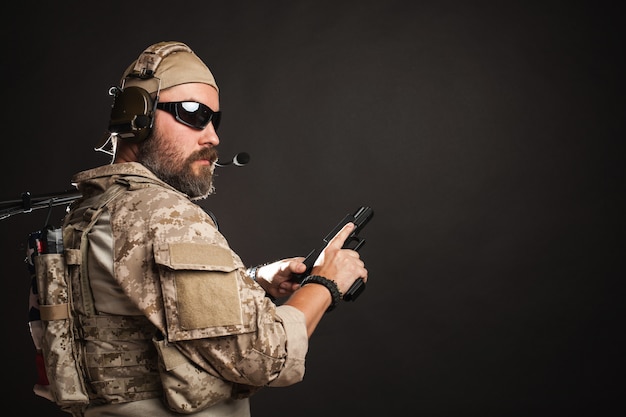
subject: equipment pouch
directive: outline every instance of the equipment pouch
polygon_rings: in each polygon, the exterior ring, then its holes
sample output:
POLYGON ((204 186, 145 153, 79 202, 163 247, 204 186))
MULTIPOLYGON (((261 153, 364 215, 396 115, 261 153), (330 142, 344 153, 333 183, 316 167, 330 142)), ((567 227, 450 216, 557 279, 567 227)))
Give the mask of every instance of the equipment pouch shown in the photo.
POLYGON ((51 393, 56 403, 63 408, 72 408, 88 404, 89 399, 80 368, 80 359, 73 335, 74 329, 68 292, 68 274, 64 254, 39 254, 34 257, 36 275, 37 281, 40 313, 43 326, 42 347, 47 375, 55 375, 50 381, 51 393))
POLYGON ((164 302, 167 326, 167 340, 172 341, 189 340, 238 334, 254 331, 255 322, 248 319, 242 304, 238 271, 230 249, 213 244, 190 242, 166 242, 155 245, 154 257, 159 269, 161 289, 164 302))
POLYGON ((159 355, 159 371, 163 387, 165 404, 172 410, 178 413, 188 414, 197 412, 232 397, 232 385, 210 374, 193 363, 174 346, 163 339, 154 338, 153 340, 159 355))

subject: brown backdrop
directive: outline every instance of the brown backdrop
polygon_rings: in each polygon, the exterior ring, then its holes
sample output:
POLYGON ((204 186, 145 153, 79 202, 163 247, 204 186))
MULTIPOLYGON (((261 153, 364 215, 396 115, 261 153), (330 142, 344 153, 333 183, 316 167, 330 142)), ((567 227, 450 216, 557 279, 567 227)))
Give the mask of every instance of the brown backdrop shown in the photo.
MULTIPOLYGON (((387 415, 454 416, 547 416, 591 412, 597 416, 620 401, 625 383, 616 363, 622 355, 623 324, 618 319, 624 301, 617 288, 624 277, 624 185, 623 154, 624 124, 622 19, 616 7, 600 2, 326 1, 128 2, 16 4, 21 13, 5 13, 2 26, 4 152, 0 153, 3 200, 66 190, 72 173, 108 162, 107 156, 92 149, 106 128, 111 100, 106 91, 147 45, 162 40, 186 41, 211 67, 221 88, 223 117, 220 150, 224 160, 243 150, 252 156, 248 166, 219 168, 217 194, 200 203, 218 217, 223 232, 247 265, 309 252, 342 217, 362 205, 371 205, 377 214, 366 230, 362 254, 370 271, 370 284, 357 302, 341 306, 327 317, 312 338, 305 381, 293 387, 264 390, 251 400, 254 416, 387 415)), ((28 277, 23 261, 26 236, 46 223, 47 210, 15 215, 0 221, 5 301, 2 306, 5 396, 28 416, 65 416, 31 393, 34 379, 33 349, 27 326, 28 277)), ((62 206, 52 211, 50 223, 60 224, 62 206)))

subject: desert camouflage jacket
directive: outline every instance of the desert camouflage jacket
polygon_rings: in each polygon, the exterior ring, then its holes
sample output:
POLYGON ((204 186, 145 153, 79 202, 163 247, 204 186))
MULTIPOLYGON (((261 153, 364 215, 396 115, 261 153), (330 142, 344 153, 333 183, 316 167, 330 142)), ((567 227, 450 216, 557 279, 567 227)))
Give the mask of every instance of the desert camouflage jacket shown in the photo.
MULTIPOLYGON (((103 166, 76 174, 73 181, 85 197, 98 194, 115 184, 123 184, 127 189, 107 206, 90 233, 87 267, 95 311, 99 314, 132 317, 145 317, 154 328, 155 334, 169 345, 173 346, 200 369, 232 387, 232 398, 245 398, 262 386, 288 386, 303 379, 308 341, 303 314, 290 306, 276 306, 265 294, 263 289, 245 274, 245 268, 239 256, 233 252, 206 212, 186 196, 155 177, 149 170, 136 162, 103 166)), ((121 395, 114 402, 133 401, 121 395)), ((98 379, 106 378, 107 373, 96 374, 98 379)), ((151 364, 148 369, 156 369, 156 364, 151 364)))

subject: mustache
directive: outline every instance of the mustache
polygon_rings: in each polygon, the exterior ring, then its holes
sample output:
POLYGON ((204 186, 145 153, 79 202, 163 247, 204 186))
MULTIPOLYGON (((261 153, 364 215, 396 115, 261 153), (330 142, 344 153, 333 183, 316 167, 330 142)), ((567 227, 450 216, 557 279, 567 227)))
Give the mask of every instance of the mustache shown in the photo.
POLYGON ((215 163, 218 159, 218 153, 215 148, 211 147, 212 148, 204 148, 191 154, 188 159, 189 162, 200 160, 208 160, 211 164, 215 163))

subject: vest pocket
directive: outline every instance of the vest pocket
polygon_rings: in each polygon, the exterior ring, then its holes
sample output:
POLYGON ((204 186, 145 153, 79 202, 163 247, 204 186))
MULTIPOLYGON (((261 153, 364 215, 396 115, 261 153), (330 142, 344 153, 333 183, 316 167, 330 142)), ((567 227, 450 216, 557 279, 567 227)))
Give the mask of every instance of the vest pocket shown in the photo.
POLYGON ((55 375, 50 381, 50 389, 55 402, 62 407, 88 404, 89 400, 80 368, 80 359, 73 334, 74 330, 73 319, 69 309, 70 302, 68 290, 67 270, 64 254, 41 254, 34 258, 37 281, 40 313, 43 325, 42 348, 47 375, 55 375))

